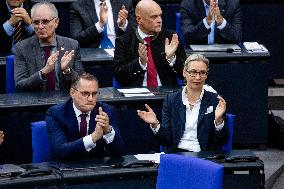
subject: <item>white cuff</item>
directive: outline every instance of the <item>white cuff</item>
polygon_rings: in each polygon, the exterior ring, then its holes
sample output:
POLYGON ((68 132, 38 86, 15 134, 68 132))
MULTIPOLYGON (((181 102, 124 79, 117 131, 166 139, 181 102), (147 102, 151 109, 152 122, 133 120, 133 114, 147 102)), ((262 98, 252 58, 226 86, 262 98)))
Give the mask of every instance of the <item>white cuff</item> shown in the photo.
POLYGON ((105 140, 107 144, 111 143, 114 139, 115 134, 115 130, 113 129, 112 128, 111 132, 105 135, 103 135, 103 139, 105 140))
POLYGON ((219 131, 224 127, 224 119, 221 124, 217 126, 215 120, 214 121, 215 128, 218 132, 219 131))
POLYGON ((93 143, 93 141, 91 135, 86 135, 88 136, 83 137, 83 140, 84 146, 87 152, 88 152, 93 149, 96 145, 96 143, 93 143))
MULTIPOLYGON (((203 21, 204 26, 208 29, 210 29, 210 24, 209 26, 206 20, 206 18, 204 18, 203 21)), ((212 23, 211 22, 211 24, 212 24, 212 23)))
POLYGON ((128 24, 128 20, 126 18, 126 22, 124 26, 120 27, 119 28, 125 32, 127 28, 128 24))
POLYGON ((104 28, 105 27, 106 27, 105 25, 102 29, 102 26, 101 28, 98 21, 95 25, 96 28, 99 33, 103 32, 104 28))
POLYGON ((156 128, 154 128, 150 126, 151 129, 154 134, 157 134, 160 128, 160 124, 158 124, 156 128))
POLYGON ((216 27, 221 30, 226 26, 227 22, 224 17, 222 23, 222 24, 216 27))

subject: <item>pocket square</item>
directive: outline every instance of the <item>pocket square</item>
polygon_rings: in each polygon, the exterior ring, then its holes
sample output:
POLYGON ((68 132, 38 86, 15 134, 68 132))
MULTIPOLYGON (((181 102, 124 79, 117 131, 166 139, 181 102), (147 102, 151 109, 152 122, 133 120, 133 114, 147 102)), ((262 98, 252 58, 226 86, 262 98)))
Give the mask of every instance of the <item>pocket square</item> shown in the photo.
POLYGON ((208 107, 205 114, 208 114, 213 112, 213 106, 209 106, 211 107, 208 107))

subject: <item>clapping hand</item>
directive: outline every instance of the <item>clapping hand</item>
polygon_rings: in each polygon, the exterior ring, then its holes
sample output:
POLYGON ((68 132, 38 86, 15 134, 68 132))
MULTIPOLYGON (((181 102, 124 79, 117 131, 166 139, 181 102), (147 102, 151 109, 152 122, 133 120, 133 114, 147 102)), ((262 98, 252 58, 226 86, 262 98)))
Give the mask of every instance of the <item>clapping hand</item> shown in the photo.
POLYGON ((119 12, 118 11, 118 16, 117 23, 119 27, 123 27, 125 26, 128 15, 128 11, 126 9, 124 5, 123 5, 119 12))
POLYGON ((219 102, 215 110, 215 117, 216 125, 220 125, 223 121, 223 114, 225 113, 226 109, 226 101, 220 96, 216 97, 219 99, 219 102))
POLYGON ((170 43, 168 38, 165 39, 165 53, 167 58, 170 59, 174 56, 176 51, 179 44, 178 36, 175 32, 175 35, 174 33, 171 40, 170 43))
POLYGON ((156 117, 156 115, 152 109, 146 104, 145 105, 145 106, 147 110, 148 111, 145 111, 137 110, 138 116, 147 123, 150 123, 153 128, 156 128, 159 123, 159 122, 156 117))

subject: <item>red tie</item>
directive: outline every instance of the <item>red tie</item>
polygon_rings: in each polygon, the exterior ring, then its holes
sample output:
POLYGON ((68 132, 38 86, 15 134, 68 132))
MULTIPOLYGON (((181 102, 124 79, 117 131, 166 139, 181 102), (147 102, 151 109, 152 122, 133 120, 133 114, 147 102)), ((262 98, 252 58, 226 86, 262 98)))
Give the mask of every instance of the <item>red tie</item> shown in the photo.
POLYGON ((151 46, 151 38, 149 37, 148 37, 144 38, 144 39, 147 44, 147 55, 148 59, 147 68, 147 86, 152 87, 156 87, 158 86, 157 77, 157 73, 154 62, 152 57, 151 46))
POLYGON ((14 38, 13 44, 15 44, 20 41, 22 40, 22 31, 20 22, 17 24, 16 24, 14 28, 15 28, 14 31, 13 36, 13 40, 14 38))
MULTIPOLYGON (((46 86, 45 90, 48 91, 55 91, 55 72, 54 70, 48 73, 46 78, 47 80, 46 86)), ((50 53, 52 46, 45 46, 44 48, 43 46, 45 60, 45 64, 46 64, 48 59, 50 55, 50 53)))
POLYGON ((86 136, 87 132, 87 123, 86 118, 88 114, 84 113, 80 114, 81 119, 80 126, 80 136, 82 137, 86 136))

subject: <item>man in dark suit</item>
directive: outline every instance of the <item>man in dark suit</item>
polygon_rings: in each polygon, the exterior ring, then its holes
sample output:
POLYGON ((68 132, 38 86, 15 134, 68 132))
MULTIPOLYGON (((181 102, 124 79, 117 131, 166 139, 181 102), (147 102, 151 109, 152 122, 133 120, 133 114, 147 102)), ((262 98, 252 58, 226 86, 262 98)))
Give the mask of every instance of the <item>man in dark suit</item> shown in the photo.
POLYGON ((114 69, 114 75, 119 84, 124 87, 137 86, 172 86, 177 85, 177 77, 181 79, 183 78, 182 73, 183 63, 186 58, 186 55, 182 45, 179 41, 177 34, 173 31, 162 29, 162 11, 159 5, 155 1, 149 0, 143 0, 138 2, 135 11, 138 26, 137 30, 126 34, 116 39, 116 45, 114 55, 114 60, 115 64, 114 69))
POLYGON ((118 156, 124 154, 124 142, 120 135, 114 109, 110 106, 104 103, 96 102, 99 95, 99 87, 98 81, 92 74, 82 73, 73 81, 70 91, 71 99, 64 103, 51 107, 46 114, 46 119, 49 136, 53 152, 54 158, 63 160, 84 158, 91 157, 100 157, 113 155, 118 156))
POLYGON ((213 150, 221 150, 221 146, 227 142, 229 138, 229 132, 228 128, 224 123, 223 116, 226 110, 226 102, 222 97, 217 95, 217 94, 207 90, 204 86, 205 81, 207 77, 209 67, 209 61, 203 55, 193 54, 188 57, 184 65, 183 74, 186 80, 187 85, 181 91, 168 94, 164 101, 162 115, 162 122, 160 124, 153 110, 147 105, 145 105, 148 111, 144 111, 138 110, 138 114, 145 122, 150 123, 150 127, 157 138, 158 138, 162 145, 166 147, 167 152, 188 151, 193 151, 195 152, 213 150))
MULTIPOLYGON (((80 47, 90 47, 97 48, 101 46, 101 43, 104 39, 105 31, 107 32, 107 36, 110 41, 112 46, 115 46, 115 38, 121 35, 135 27, 135 21, 134 17, 132 1, 130 0, 79 0, 71 5, 70 16, 70 24, 71 36, 75 39, 79 41, 80 47)), ((104 45, 102 45, 102 48, 106 48, 104 45)))
POLYGON ((19 41, 27 38, 31 36, 34 32, 33 28, 31 24, 31 19, 29 15, 31 5, 29 1, 21 0, 0 0, 0 53, 6 54, 11 53, 12 46, 18 42, 19 41))
POLYGON ((29 38, 18 43, 17 44, 14 49, 15 57, 14 74, 17 91, 44 91, 42 90, 51 91, 57 90, 64 91, 70 89, 71 81, 77 74, 79 72, 83 69, 81 64, 80 57, 79 46, 78 42, 72 39, 56 35, 55 30, 57 27, 59 22, 58 13, 54 5, 44 1, 34 5, 31 11, 32 22, 36 35, 29 38))
POLYGON ((195 44, 202 44, 225 43, 237 43, 241 42, 242 38, 242 16, 240 7, 239 0, 185 0, 181 3, 180 16, 180 20, 181 28, 186 45, 195 44))

